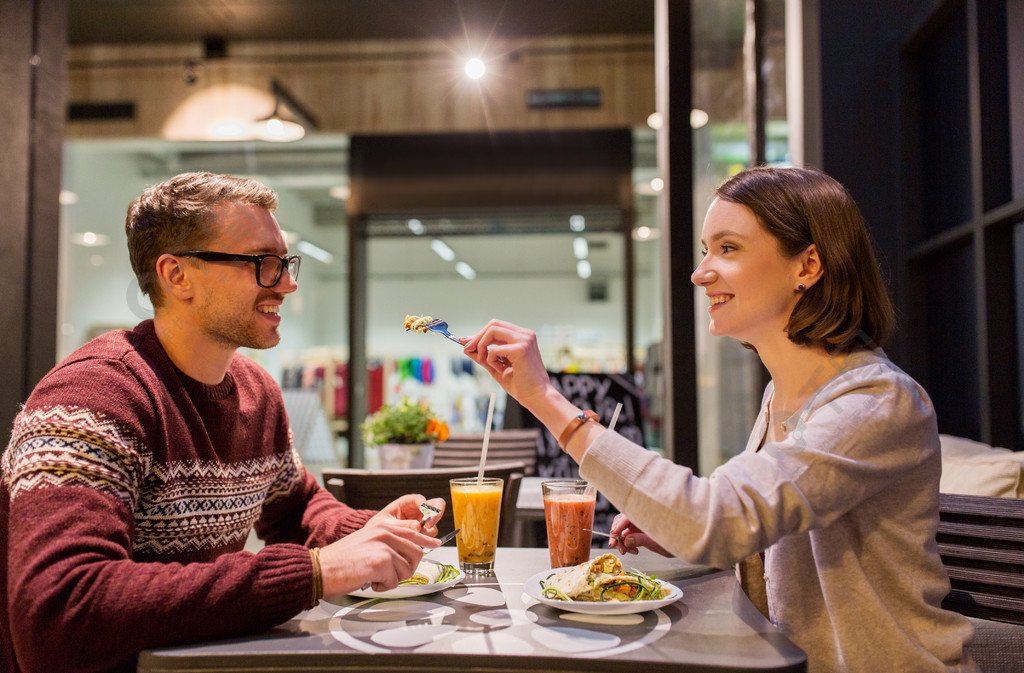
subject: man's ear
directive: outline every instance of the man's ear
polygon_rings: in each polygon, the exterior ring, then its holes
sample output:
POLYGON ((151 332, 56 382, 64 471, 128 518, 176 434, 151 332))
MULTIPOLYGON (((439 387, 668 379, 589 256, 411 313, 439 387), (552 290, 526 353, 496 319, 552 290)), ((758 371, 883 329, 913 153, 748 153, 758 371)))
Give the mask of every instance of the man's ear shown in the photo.
POLYGON ((189 301, 194 295, 194 290, 189 273, 190 269, 183 264, 181 258, 165 253, 158 258, 155 264, 157 279, 164 296, 173 297, 180 301, 189 301))
POLYGON ((797 283, 809 289, 813 285, 820 279, 823 273, 823 268, 815 245, 811 243, 799 256, 800 266, 798 270, 798 278, 797 283))

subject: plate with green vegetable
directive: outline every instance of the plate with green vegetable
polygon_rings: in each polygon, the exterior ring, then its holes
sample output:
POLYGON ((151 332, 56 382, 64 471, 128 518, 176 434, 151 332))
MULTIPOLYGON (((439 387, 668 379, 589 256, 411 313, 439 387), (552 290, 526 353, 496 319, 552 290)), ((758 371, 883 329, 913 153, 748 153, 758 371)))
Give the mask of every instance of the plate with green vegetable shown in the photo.
POLYGON ((577 566, 547 570, 537 573, 524 582, 524 592, 530 597, 546 605, 562 610, 587 614, 617 615, 639 613, 664 607, 682 598, 682 589, 635 569, 623 570, 616 559, 610 554, 577 566))
POLYGON ((403 581, 395 588, 387 591, 379 592, 368 588, 353 591, 348 595, 364 598, 407 598, 431 594, 451 587, 459 583, 464 577, 464 573, 455 566, 422 560, 412 578, 403 581))

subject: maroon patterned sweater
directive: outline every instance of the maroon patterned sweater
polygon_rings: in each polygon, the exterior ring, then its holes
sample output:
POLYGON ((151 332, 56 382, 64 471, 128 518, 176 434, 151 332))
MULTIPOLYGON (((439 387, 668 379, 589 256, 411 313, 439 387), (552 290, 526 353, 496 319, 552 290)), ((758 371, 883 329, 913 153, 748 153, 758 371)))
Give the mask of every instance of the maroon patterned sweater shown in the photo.
POLYGON ((307 547, 324 545, 362 526, 373 512, 352 509, 336 501, 306 472, 294 450, 279 387, 265 371, 244 356, 236 355, 222 384, 199 384, 174 367, 156 337, 151 320, 130 331, 111 332, 88 343, 63 361, 39 383, 16 420, 10 442, 3 455, 0 491, 0 651, 0 671, 134 671, 139 650, 235 636, 271 628, 309 606, 314 578, 307 547), (255 555, 242 550, 252 526, 268 545, 255 555))

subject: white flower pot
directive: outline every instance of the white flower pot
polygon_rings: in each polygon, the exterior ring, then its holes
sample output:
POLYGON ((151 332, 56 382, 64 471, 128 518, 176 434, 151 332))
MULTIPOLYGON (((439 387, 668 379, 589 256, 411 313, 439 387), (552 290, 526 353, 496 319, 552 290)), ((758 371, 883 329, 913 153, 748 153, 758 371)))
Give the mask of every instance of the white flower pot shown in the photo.
POLYGON ((431 467, 434 450, 434 445, 430 442, 421 444, 382 444, 377 447, 382 469, 423 469, 431 467))

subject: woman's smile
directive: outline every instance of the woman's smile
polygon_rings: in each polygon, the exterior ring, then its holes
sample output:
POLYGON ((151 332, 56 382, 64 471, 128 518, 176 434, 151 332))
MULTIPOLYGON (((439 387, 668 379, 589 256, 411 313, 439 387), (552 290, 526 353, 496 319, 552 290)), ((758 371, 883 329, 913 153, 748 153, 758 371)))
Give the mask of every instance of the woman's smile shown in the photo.
POLYGON ((731 337, 753 344, 766 338, 785 338, 785 327, 798 298, 796 290, 800 262, 783 257, 776 241, 758 221, 752 211, 741 205, 717 199, 709 207, 702 231, 702 244, 705 248, 705 256, 692 274, 692 281, 705 290, 711 322, 709 327, 712 334, 731 337))

